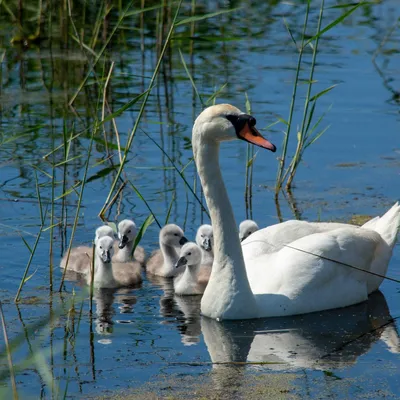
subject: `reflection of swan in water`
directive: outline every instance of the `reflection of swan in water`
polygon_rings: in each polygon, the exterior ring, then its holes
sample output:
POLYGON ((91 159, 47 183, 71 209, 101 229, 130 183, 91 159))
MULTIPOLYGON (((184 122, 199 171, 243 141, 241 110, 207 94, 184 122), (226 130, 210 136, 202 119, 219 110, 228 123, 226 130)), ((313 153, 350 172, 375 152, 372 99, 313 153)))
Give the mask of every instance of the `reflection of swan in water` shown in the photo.
POLYGON ((154 286, 159 286, 164 292, 160 297, 160 313, 164 318, 161 324, 172 324, 177 326, 178 330, 182 336, 181 342, 185 345, 191 345, 199 342, 199 337, 201 333, 200 320, 200 308, 201 296, 178 296, 174 295, 173 280, 166 278, 149 274, 148 273, 147 278, 154 286))
POLYGON ((121 313, 125 313, 132 312, 133 306, 137 301, 136 297, 132 294, 130 289, 123 288, 119 289, 112 289, 100 288, 94 290, 93 297, 96 304, 96 332, 99 334, 111 334, 113 331, 113 318, 115 314, 115 310, 113 306, 114 303, 121 303, 118 307, 121 313))
POLYGON ((106 334, 111 334, 113 331, 113 316, 115 313, 113 306, 114 299, 115 289, 102 288, 94 289, 93 298, 96 304, 96 332, 103 335, 106 334))
POLYGON ((200 310, 201 296, 181 296, 175 295, 174 299, 179 309, 183 313, 183 317, 178 318, 179 323, 178 328, 182 336, 181 341, 186 346, 190 346, 199 342, 199 337, 201 333, 200 316, 200 310))
POLYGON ((320 369, 344 367, 355 363, 358 357, 367 352, 374 343, 380 339, 386 343, 388 350, 394 353, 400 353, 400 346, 399 335, 390 315, 386 300, 381 292, 374 292, 367 302, 346 308, 284 318, 277 318, 239 322, 219 322, 206 318, 201 318, 201 325, 203 336, 213 363, 236 362, 272 362, 268 367, 275 370, 282 370, 304 368, 320 369))

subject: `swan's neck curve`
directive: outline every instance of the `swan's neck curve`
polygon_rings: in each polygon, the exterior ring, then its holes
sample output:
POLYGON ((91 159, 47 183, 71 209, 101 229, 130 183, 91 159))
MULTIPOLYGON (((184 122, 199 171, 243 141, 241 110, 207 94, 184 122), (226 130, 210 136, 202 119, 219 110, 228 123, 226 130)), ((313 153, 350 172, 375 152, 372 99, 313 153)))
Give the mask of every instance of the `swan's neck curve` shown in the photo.
POLYGON ((115 280, 113 275, 111 263, 107 264, 98 256, 96 256, 95 265, 94 278, 93 283, 95 287, 106 288, 113 288, 115 285, 115 280))
POLYGON ((125 262, 132 261, 133 258, 132 251, 134 243, 133 239, 132 241, 127 242, 123 249, 119 249, 118 254, 118 258, 120 262, 125 262))
POLYGON ((237 319, 257 317, 257 309, 255 300, 248 281, 237 228, 233 212, 223 180, 219 165, 219 144, 211 140, 205 140, 193 130, 193 151, 198 172, 211 218, 214 235, 214 259, 211 276, 201 302, 201 312, 206 316, 217 319, 237 319))
POLYGON ((182 272, 182 268, 175 268, 175 265, 179 257, 178 253, 177 252, 174 247, 166 245, 166 244, 160 241, 160 248, 163 255, 164 262, 163 267, 163 276, 168 277, 173 277, 182 272))

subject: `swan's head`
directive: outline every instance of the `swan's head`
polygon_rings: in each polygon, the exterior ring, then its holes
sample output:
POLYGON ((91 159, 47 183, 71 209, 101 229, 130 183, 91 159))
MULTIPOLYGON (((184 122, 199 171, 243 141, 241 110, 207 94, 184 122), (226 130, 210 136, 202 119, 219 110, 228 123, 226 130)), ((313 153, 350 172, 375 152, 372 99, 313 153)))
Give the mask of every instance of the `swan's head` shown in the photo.
POLYGON ((169 224, 167 225, 161 229, 160 234, 160 243, 161 243, 168 246, 175 247, 180 247, 189 241, 187 239, 184 235, 184 233, 182 229, 178 226, 174 224, 169 224))
POLYGON ((182 248, 181 249, 179 258, 175 265, 176 269, 177 268, 188 265, 189 267, 192 266, 198 265, 201 263, 202 257, 201 250, 199 246, 195 243, 191 242, 187 242, 189 243, 184 244, 182 248))
POLYGON ((214 245, 213 230, 211 225, 205 224, 199 227, 197 231, 196 237, 196 241, 197 245, 203 248, 204 250, 208 251, 212 251, 214 245))
POLYGON ((101 260, 105 263, 110 263, 113 255, 114 250, 113 249, 113 244, 114 240, 108 236, 105 236, 101 238, 96 242, 96 252, 97 256, 101 258, 101 260))
POLYGON ((106 225, 104 225, 96 229, 95 236, 95 245, 99 239, 106 236, 111 237, 113 240, 114 238, 114 234, 113 230, 110 226, 106 225))
POLYGON ((253 233, 258 230, 259 230, 259 228, 256 222, 252 220, 245 220, 240 223, 239 228, 239 235, 240 241, 243 241, 253 233))
POLYGON ((244 113, 234 106, 227 104, 220 104, 206 108, 196 119, 193 129, 193 142, 195 143, 197 138, 201 137, 201 140, 215 143, 240 139, 275 152, 277 147, 263 137, 256 128, 256 119, 252 116, 244 113))
POLYGON ((118 230, 119 244, 118 246, 121 250, 125 247, 128 242, 133 242, 136 237, 137 231, 136 224, 131 220, 125 219, 118 224, 118 230))

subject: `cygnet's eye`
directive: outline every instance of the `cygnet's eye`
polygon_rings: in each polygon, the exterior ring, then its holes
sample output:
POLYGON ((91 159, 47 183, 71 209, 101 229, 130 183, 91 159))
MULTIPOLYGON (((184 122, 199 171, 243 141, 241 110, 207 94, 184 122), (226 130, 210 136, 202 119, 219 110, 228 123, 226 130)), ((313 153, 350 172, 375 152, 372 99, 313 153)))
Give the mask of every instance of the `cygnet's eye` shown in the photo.
POLYGON ((127 233, 131 233, 131 230, 128 230, 127 233))
POLYGON ((253 233, 250 231, 247 233, 250 235, 253 233))
POLYGON ((204 234, 201 234, 201 237, 204 238, 204 234))
POLYGON ((100 246, 100 249, 102 249, 102 246, 100 246))
POLYGON ((175 236, 179 236, 176 232, 174 235, 175 236))
POLYGON ((191 254, 191 252, 187 253, 188 256, 192 255, 191 254))

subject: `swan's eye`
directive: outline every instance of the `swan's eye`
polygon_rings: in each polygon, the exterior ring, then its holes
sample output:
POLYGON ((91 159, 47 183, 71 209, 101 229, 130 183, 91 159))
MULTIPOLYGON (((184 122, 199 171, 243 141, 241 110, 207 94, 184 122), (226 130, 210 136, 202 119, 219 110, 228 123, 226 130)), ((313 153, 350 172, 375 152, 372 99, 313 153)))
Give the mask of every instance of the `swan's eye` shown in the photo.
POLYGON ((251 235, 253 233, 250 231, 249 230, 248 235, 251 235))
POLYGON ((130 231, 129 229, 127 233, 131 233, 131 229, 130 231))
POLYGON ((175 236, 179 236, 176 232, 174 235, 175 236))
POLYGON ((102 249, 102 246, 100 246, 100 249, 102 249))
POLYGON ((250 116, 250 118, 248 120, 249 126, 251 126, 251 127, 256 125, 256 119, 254 117, 250 116))
POLYGON ((187 253, 188 256, 192 255, 191 254, 191 252, 187 253))
POLYGON ((204 238, 204 234, 201 234, 201 237, 204 238))

